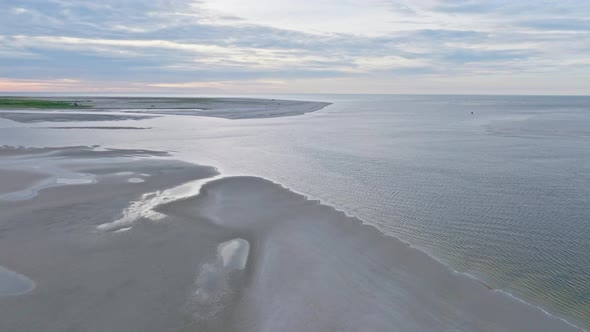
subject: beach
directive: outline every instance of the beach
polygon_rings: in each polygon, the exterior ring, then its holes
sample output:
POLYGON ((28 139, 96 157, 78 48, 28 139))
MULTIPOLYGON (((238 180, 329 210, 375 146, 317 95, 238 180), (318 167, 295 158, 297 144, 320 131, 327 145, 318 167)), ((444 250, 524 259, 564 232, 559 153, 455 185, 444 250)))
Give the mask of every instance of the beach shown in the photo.
MULTIPOLYGON (((137 141, 132 148, 77 144, 39 147, 3 146, 0 154, 0 331, 331 331, 584 331, 575 325, 466 274, 459 273, 428 254, 384 232, 377 227, 314 198, 298 193, 273 179, 228 174, 212 166, 182 160, 174 151, 156 150, 137 141)), ((250 101, 224 109, 220 106, 208 115, 218 121, 283 117, 316 111, 330 103, 290 102, 286 108, 275 110, 277 100, 257 100, 252 115, 247 115, 250 101)), ((159 119, 117 119, 89 118, 84 121, 60 118, 69 125, 57 128, 44 112, 40 121, 55 129, 46 132, 90 131, 149 132, 159 119)), ((137 99, 133 113, 147 113, 175 119, 202 114, 165 105, 165 110, 140 109, 157 101, 137 99)), ((88 117, 107 104, 91 110, 67 110, 88 117)), ((128 103, 109 116, 118 116, 132 104, 128 103)), ((206 101, 210 105, 223 105, 228 100, 206 101)), ((67 112, 54 109, 47 114, 67 112)))

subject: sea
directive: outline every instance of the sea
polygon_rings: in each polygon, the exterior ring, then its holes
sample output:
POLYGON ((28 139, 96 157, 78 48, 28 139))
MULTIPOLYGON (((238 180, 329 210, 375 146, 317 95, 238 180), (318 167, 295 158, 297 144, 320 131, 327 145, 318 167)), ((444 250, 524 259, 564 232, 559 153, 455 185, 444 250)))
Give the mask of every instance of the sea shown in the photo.
MULTIPOLYGON (((111 122, 109 126, 139 126, 152 128, 148 130, 66 130, 44 129, 56 124, 43 123, 21 124, 0 120, 0 145, 46 146, 99 145, 108 148, 138 148, 170 151, 180 159, 217 167, 223 175, 251 175, 263 177, 343 211, 425 252, 459 272, 473 276, 492 288, 503 291, 554 314, 586 327, 590 327, 590 96, 476 96, 454 95, 314 95, 253 95, 248 97, 325 101, 333 104, 319 111, 293 117, 235 120, 172 115, 147 120, 111 122)), ((71 125, 100 126, 106 122, 85 122, 71 125)))

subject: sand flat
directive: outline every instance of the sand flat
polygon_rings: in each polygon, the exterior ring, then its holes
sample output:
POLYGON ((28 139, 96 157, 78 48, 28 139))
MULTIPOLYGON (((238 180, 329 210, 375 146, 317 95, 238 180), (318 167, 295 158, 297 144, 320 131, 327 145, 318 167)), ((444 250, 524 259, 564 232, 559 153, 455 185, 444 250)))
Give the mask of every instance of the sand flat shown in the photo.
POLYGON ((0 196, 6 194, 13 192, 18 191, 24 190, 40 182, 45 179, 48 179, 51 175, 38 172, 24 170, 6 169, 0 169, 0 196))
MULTIPOLYGON (((229 119, 249 119, 294 116, 317 111, 330 105, 330 103, 324 102, 288 100, 244 98, 169 98, 131 97, 36 97, 30 99, 56 101, 62 101, 76 103, 84 107, 71 110, 67 110, 58 114, 13 112, 0 110, 0 117, 23 123, 40 122, 99 121, 105 121, 143 119, 140 115, 130 115, 126 117, 122 115, 110 115, 90 114, 86 116, 78 114, 63 114, 71 112, 81 113, 82 111, 93 112, 100 111, 104 112, 123 111, 131 113, 158 114, 168 114, 213 117, 229 119)), ((28 97, 18 97, 24 100, 28 97)))
POLYGON ((189 164, 169 159, 140 157, 151 155, 158 156, 158 152, 127 150, 97 150, 81 147, 44 149, 42 154, 36 149, 6 149, 13 152, 20 151, 16 156, 25 163, 31 156, 50 159, 56 155, 70 163, 62 165, 75 172, 81 171, 98 176, 96 183, 84 185, 69 185, 46 188, 30 199, 13 202, 0 202, 0 263, 33 280, 37 286, 33 292, 16 292, 14 273, 3 273, 0 279, 3 289, 9 286, 12 296, 0 296, 0 331, 122 331, 139 330, 143 331, 194 330, 185 326, 192 324, 192 317, 186 310, 188 291, 194 281, 195 265, 207 259, 209 244, 213 250, 221 239, 209 235, 206 226, 193 229, 188 225, 172 224, 173 220, 140 220, 123 232, 99 231, 96 226, 120 218, 126 207, 132 202, 162 189, 174 187, 190 181, 214 176, 216 172, 213 168, 189 164), (139 183, 128 183, 127 178, 141 174, 146 181, 139 183))
POLYGON ((11 267, 35 283, 34 291, 0 297, 0 331, 303 331, 392 331, 581 331, 529 305, 487 288, 477 281, 455 273, 425 254, 342 213, 264 179, 251 177, 220 178, 214 169, 164 158, 167 153, 147 150, 100 149, 96 147, 64 147, 45 149, 5 149, 14 162, 28 163, 31 159, 76 173, 91 174, 97 181, 91 184, 48 187, 29 199, 16 202, 0 202, 0 264, 11 267), (139 173, 145 182, 129 183, 139 173), (55 158, 66 163, 52 164, 55 158))
POLYGON ((200 196, 162 206, 161 212, 186 216, 196 215, 248 241, 252 249, 247 261, 245 273, 228 285, 228 291, 240 295, 209 304, 213 307, 221 306, 232 313, 230 317, 224 316, 222 321, 208 320, 210 328, 231 331, 361 331, 451 331, 581 331, 567 323, 502 293, 490 290, 476 280, 457 274, 423 253, 393 238, 384 236, 373 227, 362 225, 359 220, 284 189, 278 185, 259 178, 239 177, 218 180, 205 185, 200 196))
POLYGON ((34 282, 25 276, 0 266, 0 297, 5 296, 15 296, 25 294, 31 291, 35 286, 34 282))
MULTIPOLYGON (((37 195, 39 191, 58 186, 75 185, 84 185, 96 183, 100 174, 105 172, 94 173, 92 165, 106 162, 116 167, 131 162, 136 158, 157 157, 166 156, 167 152, 127 149, 100 149, 96 147, 75 147, 49 148, 38 148, 30 149, 14 147, 0 147, 0 201, 16 201, 29 199, 37 195)), ((125 181, 138 182, 128 176, 125 181)), ((157 162, 152 162, 148 164, 157 164, 157 162)), ((106 169, 103 165, 102 170, 106 169)))

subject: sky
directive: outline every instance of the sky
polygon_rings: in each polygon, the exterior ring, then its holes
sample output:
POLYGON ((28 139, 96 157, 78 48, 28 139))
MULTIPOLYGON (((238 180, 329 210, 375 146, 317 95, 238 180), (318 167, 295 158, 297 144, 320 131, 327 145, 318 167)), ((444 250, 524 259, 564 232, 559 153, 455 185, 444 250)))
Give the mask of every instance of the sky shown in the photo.
POLYGON ((0 0, 0 92, 78 92, 239 94, 304 93, 544 94, 554 95, 567 94, 590 95, 590 1, 582 0, 547 1, 543 0, 415 0, 411 1, 383 0, 123 0, 0 0))

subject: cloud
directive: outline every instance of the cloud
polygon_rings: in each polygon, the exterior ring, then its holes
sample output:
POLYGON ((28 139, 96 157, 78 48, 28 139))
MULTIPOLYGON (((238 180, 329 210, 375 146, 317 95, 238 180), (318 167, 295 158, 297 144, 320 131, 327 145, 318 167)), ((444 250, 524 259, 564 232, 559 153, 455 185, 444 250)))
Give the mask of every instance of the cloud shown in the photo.
MULTIPOLYGON (((448 80, 457 80, 457 90, 463 81, 465 92, 474 90, 478 77, 482 86, 488 87, 489 75, 499 75, 510 81, 532 82, 523 78, 533 75, 550 85, 556 72, 588 78, 590 71, 587 56, 590 46, 579 41, 590 38, 590 3, 568 0, 557 2, 477 0, 261 0, 254 2, 235 0, 171 0, 137 1, 104 0, 99 2, 87 0, 14 0, 0 3, 0 11, 8 13, 0 26, 0 77, 10 81, 13 87, 46 87, 53 84, 56 89, 108 89, 107 84, 123 89, 174 89, 208 91, 235 89, 243 91, 249 86, 255 91, 302 91, 306 85, 319 91, 318 83, 334 80, 346 91, 348 82, 357 81, 358 92, 378 90, 372 82, 381 82, 392 87, 398 78, 419 90, 426 80, 431 83, 441 82, 441 92, 448 86, 448 80), (73 78, 81 81, 66 84, 61 80, 73 78)), ((571 91, 588 89, 587 84, 581 84, 571 91)))
POLYGON ((590 19, 583 19, 561 18, 550 18, 548 19, 537 19, 525 20, 520 23, 521 26, 533 29, 542 30, 572 31, 581 31, 590 32, 590 19))

